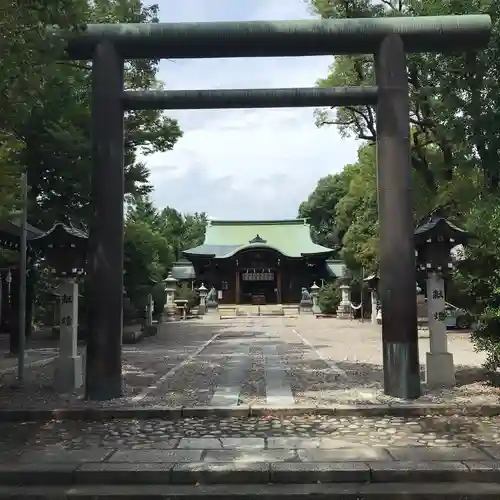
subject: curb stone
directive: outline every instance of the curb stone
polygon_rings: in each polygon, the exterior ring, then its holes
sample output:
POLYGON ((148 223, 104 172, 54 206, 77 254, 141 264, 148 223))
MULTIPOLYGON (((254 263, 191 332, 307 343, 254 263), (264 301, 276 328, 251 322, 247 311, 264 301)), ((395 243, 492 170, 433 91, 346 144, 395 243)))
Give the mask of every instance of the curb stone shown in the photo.
POLYGON ((191 462, 181 463, 167 462, 145 463, 116 462, 80 463, 18 463, 0 464, 0 487, 11 486, 114 485, 164 485, 255 484, 320 484, 332 483, 355 484, 426 484, 430 483, 451 485, 456 483, 495 484, 500 488, 500 471, 499 462, 470 463, 464 462, 295 462, 191 462))
POLYGON ((485 417, 500 416, 500 405, 475 405, 463 406, 432 404, 393 404, 391 405, 342 405, 319 407, 299 406, 281 407, 261 405, 242 405, 234 407, 212 407, 208 406, 190 407, 166 407, 162 406, 152 407, 75 407, 56 409, 0 409, 0 422, 42 421, 60 420, 89 421, 119 419, 155 419, 178 420, 183 418, 230 417, 250 417, 269 416, 286 417, 290 416, 311 415, 373 417, 391 416, 396 417, 412 417, 432 415, 446 416, 457 415, 476 417, 485 417))
POLYGON ((31 499, 37 498, 94 500, 99 499, 129 500, 134 499, 141 500, 149 498, 156 500, 198 500, 202 498, 222 500, 235 500, 243 498, 255 500, 276 500, 276 498, 303 500, 314 498, 316 500, 424 500, 449 500, 453 499, 470 500, 498 500, 500 496, 500 484, 420 484, 410 483, 405 485, 397 484, 368 484, 364 485, 346 484, 242 485, 235 491, 234 486, 216 485, 201 485, 194 489, 192 485, 186 486, 172 486, 167 489, 160 485, 120 486, 107 486, 55 487, 0 487, 0 499, 31 499))
POLYGON ((470 500, 498 500, 500 496, 500 485, 476 483, 422 484, 409 483, 405 485, 390 483, 388 484, 369 484, 357 485, 353 484, 277 485, 240 485, 236 491, 234 486, 218 485, 201 485, 194 489, 192 485, 184 486, 172 486, 167 489, 161 485, 113 486, 97 485, 74 487, 0 487, 0 499, 28 499, 32 500, 36 498, 93 500, 98 499, 129 500, 134 499, 141 500, 149 498, 156 500, 198 500, 202 498, 229 500, 245 499, 260 500, 292 499, 297 500, 307 499, 324 500, 424 500, 449 500, 453 499, 470 500))

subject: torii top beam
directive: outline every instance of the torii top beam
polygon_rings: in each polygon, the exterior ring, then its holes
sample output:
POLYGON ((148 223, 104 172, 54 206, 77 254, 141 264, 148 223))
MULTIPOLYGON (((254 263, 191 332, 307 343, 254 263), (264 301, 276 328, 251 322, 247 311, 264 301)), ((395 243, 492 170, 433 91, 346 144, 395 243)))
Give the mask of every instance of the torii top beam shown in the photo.
MULTIPOLYGON (((100 24, 89 24, 82 30, 67 35, 68 42, 67 53, 71 59, 91 59, 96 45, 101 42, 107 41, 114 44, 119 52, 125 59, 170 58, 178 59, 193 58, 268 57, 345 54, 363 54, 373 53, 385 37, 390 34, 401 35, 406 52, 456 52, 481 49, 487 45, 491 31, 491 18, 487 15, 455 15, 450 16, 402 17, 318 20, 184 23, 100 24)), ((66 38, 65 33, 55 31, 66 38)))

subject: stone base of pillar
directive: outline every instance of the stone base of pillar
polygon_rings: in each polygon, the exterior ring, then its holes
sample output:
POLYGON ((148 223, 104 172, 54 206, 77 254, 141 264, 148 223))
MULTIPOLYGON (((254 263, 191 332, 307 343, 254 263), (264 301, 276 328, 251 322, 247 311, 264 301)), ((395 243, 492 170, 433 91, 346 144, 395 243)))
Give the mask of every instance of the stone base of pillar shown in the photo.
POLYGON ((341 302, 338 307, 337 312, 337 318, 342 319, 350 319, 351 317, 351 304, 349 303, 345 303, 341 302))
POLYGON ((55 360, 54 386, 55 390, 60 393, 69 393, 83 386, 83 364, 81 356, 65 357, 60 356, 55 360))
POLYGON ((166 305, 164 309, 164 314, 166 314, 166 316, 170 318, 176 315, 176 311, 177 309, 175 305, 176 304, 168 304, 170 305, 166 305))
POLYGON ((200 304, 198 308, 198 315, 200 316, 205 315, 206 311, 206 306, 200 304))
POLYGON ((452 353, 436 353, 426 352, 426 383, 430 388, 441 387, 452 387, 456 385, 453 357, 452 353))
POLYGON ((322 313, 322 311, 319 305, 315 304, 314 304, 312 308, 312 313, 316 315, 318 315, 322 313))

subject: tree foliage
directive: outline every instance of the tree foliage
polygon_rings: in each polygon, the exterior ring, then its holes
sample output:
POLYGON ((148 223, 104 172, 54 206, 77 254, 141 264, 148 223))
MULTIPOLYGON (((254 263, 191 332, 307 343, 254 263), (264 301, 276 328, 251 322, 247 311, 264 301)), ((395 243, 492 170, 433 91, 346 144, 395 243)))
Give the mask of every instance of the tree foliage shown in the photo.
MULTIPOLYGON (((497 112, 497 96, 499 92, 499 28, 500 4, 495 0, 453 0, 447 3, 436 0, 386 0, 379 2, 368 0, 310 0, 312 10, 324 18, 398 16, 405 15, 437 15, 481 13, 490 14, 494 24, 493 37, 487 49, 474 54, 469 53, 449 54, 408 54, 408 78, 410 89, 411 124, 413 129, 412 140, 412 164, 430 190, 437 192, 441 180, 451 180, 458 168, 480 171, 489 187, 493 189, 499 188, 500 123, 497 112), (437 159, 440 165, 438 169, 432 167, 437 159), (485 135, 484 130, 492 131, 485 135)), ((319 126, 335 124, 344 135, 352 135, 371 141, 376 139, 375 111, 370 107, 359 106, 342 108, 334 112, 317 112, 317 122, 319 126)), ((338 56, 331 66, 328 76, 317 83, 321 86, 374 84, 373 56, 338 56)), ((452 203, 452 200, 442 200, 442 203, 452 203)))
POLYGON ((341 293, 336 283, 328 283, 319 291, 318 300, 319 305, 322 313, 327 314, 336 314, 339 305, 341 301, 341 293))
POLYGON ((184 215, 169 206, 159 211, 148 196, 141 196, 133 200, 128 206, 125 229, 124 262, 125 273, 124 278, 125 290, 132 303, 137 309, 142 310, 146 304, 147 293, 154 293, 155 284, 162 283, 175 260, 179 259, 181 250, 201 244, 203 240, 207 219, 205 213, 188 214, 184 215))
MULTIPOLYGON (((498 99, 500 80, 500 3, 496 0, 378 0, 308 0, 312 11, 324 18, 370 17, 419 15, 490 14, 493 24, 493 33, 487 49, 474 53, 442 54, 408 54, 407 66, 410 95, 411 159, 413 171, 415 208, 415 223, 432 210, 439 209, 452 221, 472 232, 476 237, 465 249, 462 260, 458 261, 453 290, 454 297, 481 319, 474 337, 477 347, 489 351, 490 367, 500 367, 500 283, 497 271, 500 267, 499 223, 498 198, 500 191, 500 106, 498 99)), ((329 181, 321 180, 316 189, 300 207, 299 214, 308 215, 315 231, 327 235, 333 227, 341 237, 339 252, 351 269, 362 267, 376 271, 378 256, 378 237, 375 142, 377 136, 375 109, 365 106, 352 106, 333 110, 316 110, 316 123, 320 127, 333 125, 342 135, 367 140, 366 144, 359 149, 357 162, 346 167, 329 181), (341 184, 348 187, 343 195, 336 187, 341 184)), ((373 55, 335 57, 326 77, 318 81, 318 86, 366 85, 375 83, 373 55)))
MULTIPOLYGON (((91 94, 91 63, 64 61, 59 60, 63 47, 63 42, 47 36, 46 25, 58 25, 67 29, 76 29, 87 22, 158 22, 158 7, 154 5, 146 7, 138 0, 58 0, 46 0, 42 2, 21 2, 10 0, 4 8, 2 22, 5 44, 1 43, 2 73, 0 88, 0 140, 7 138, 16 142, 16 154, 4 159, 28 170, 30 189, 30 222, 48 228, 55 221, 67 221, 88 223, 91 212, 90 187, 91 163, 91 94)), ((165 116, 159 111, 131 111, 125 115, 126 138, 125 143, 125 191, 135 196, 150 193, 147 168, 138 158, 138 153, 148 154, 171 149, 181 134, 177 122, 165 116)), ((148 89, 161 87, 156 77, 158 66, 156 61, 135 61, 126 63, 125 82, 128 89, 148 89)))

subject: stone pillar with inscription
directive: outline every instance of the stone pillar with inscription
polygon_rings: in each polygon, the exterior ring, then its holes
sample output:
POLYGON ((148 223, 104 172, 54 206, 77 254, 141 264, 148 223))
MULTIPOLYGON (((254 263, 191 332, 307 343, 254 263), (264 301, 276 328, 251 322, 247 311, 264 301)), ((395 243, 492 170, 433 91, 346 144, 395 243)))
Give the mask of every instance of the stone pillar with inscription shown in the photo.
POLYGON ((60 330, 59 353, 55 363, 54 385, 57 391, 63 393, 68 393, 83 386, 83 369, 82 358, 78 354, 77 346, 78 338, 78 283, 74 277, 69 277, 63 279, 60 285, 60 330))
POLYGON ((376 325, 377 323, 378 302, 376 290, 371 290, 371 323, 376 325))
POLYGON ((429 387, 438 387, 440 386, 451 387, 455 385, 455 373, 452 353, 449 353, 447 347, 447 330, 445 322, 445 299, 444 278, 442 274, 435 272, 428 273, 427 284, 428 322, 430 341, 430 351, 426 353, 426 382, 429 387))
POLYGON ((364 282, 366 282, 371 293, 371 324, 377 324, 378 300, 378 294, 377 294, 379 279, 378 275, 372 274, 364 279, 364 282))

